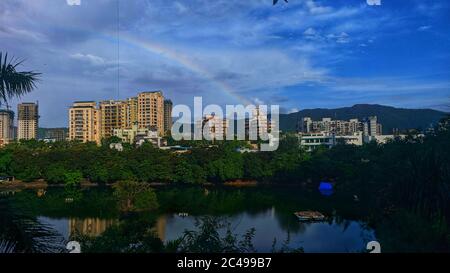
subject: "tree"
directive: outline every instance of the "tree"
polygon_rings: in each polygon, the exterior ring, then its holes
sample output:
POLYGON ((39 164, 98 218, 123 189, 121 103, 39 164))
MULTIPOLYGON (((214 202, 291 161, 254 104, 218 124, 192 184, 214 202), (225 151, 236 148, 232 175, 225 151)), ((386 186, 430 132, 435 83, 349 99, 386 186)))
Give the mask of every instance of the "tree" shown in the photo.
POLYGON ((54 164, 50 165, 45 173, 45 179, 48 183, 53 184, 57 184, 64 183, 65 178, 66 170, 63 165, 57 164, 54 164))
POLYGON ((157 196, 153 189, 149 185, 149 184, 132 181, 120 181, 113 186, 114 190, 114 194, 118 201, 119 205, 119 209, 126 212, 131 211, 135 211, 152 210, 158 208, 157 196))
POLYGON ((243 234, 241 239, 239 239, 239 235, 233 233, 231 224, 218 217, 205 216, 195 220, 196 230, 185 230, 182 237, 174 241, 168 243, 167 248, 169 252, 194 253, 254 253, 253 239, 255 234, 255 230, 254 228, 247 230, 245 234, 243 234), (224 231, 224 236, 220 231, 224 231))
POLYGON ((8 100, 14 98, 18 98, 30 92, 36 88, 36 82, 40 73, 29 71, 19 72, 15 69, 24 62, 14 58, 8 59, 8 54, 6 53, 4 57, 2 52, 0 52, 0 107, 4 103, 8 107, 8 100))
POLYGON ((67 171, 64 175, 64 180, 65 184, 67 187, 71 187, 78 186, 83 178, 82 175, 83 174, 79 171, 67 171))

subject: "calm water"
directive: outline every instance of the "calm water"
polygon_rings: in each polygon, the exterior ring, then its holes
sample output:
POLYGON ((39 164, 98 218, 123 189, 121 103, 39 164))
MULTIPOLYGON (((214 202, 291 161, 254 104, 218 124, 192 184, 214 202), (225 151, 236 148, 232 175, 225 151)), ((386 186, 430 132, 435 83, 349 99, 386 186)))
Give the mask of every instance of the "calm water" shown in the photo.
MULTIPOLYGON (((162 188, 157 190, 158 200, 160 207, 158 211, 142 213, 141 217, 154 219, 152 228, 160 239, 165 242, 180 238, 185 230, 196 230, 196 219, 202 216, 212 216, 219 217, 228 223, 235 234, 243 234, 252 227, 256 230, 253 243, 258 252, 270 252, 276 239, 278 249, 284 243, 291 248, 303 248, 305 252, 360 252, 364 250, 367 242, 375 239, 374 233, 358 216, 359 205, 347 197, 324 196, 317 192, 309 192, 296 188, 198 188, 162 188), (304 223, 298 221, 292 213, 300 210, 317 210, 328 216, 328 222, 304 223)), ((107 229, 125 221, 116 208, 110 189, 92 189, 75 192, 66 192, 61 189, 51 189, 44 193, 35 191, 23 191, 12 194, 3 193, 3 197, 16 206, 28 211, 37 218, 39 222, 47 224, 67 240, 76 232, 91 236, 101 236, 107 229), (73 202, 66 202, 69 195, 73 202)))

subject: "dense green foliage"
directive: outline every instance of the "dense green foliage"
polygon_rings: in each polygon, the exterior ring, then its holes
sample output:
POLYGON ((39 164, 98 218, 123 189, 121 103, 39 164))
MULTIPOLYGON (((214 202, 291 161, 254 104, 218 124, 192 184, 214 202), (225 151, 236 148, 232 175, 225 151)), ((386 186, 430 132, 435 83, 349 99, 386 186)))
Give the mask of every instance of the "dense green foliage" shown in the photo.
POLYGON ((153 189, 146 183, 140 183, 133 181, 120 181, 113 185, 114 191, 114 196, 117 198, 119 209, 126 212, 133 211, 153 210, 159 207, 156 195, 153 189))
POLYGON ((92 182, 105 183, 127 180, 142 182, 181 183, 193 184, 207 182, 219 183, 236 179, 255 180, 263 183, 282 184, 296 184, 308 187, 316 187, 318 182, 324 179, 335 181, 337 189, 360 196, 370 201, 375 208, 388 214, 392 213, 397 209, 403 209, 448 224, 450 212, 450 132, 448 118, 432 133, 424 137, 411 136, 404 139, 398 139, 384 145, 372 143, 361 146, 338 145, 332 149, 319 149, 312 153, 308 153, 299 148, 297 136, 288 134, 283 136, 279 149, 275 152, 239 153, 236 149, 246 145, 241 142, 218 142, 214 145, 204 142, 180 143, 194 148, 188 153, 178 153, 157 149, 148 144, 138 147, 126 146, 123 152, 110 149, 107 141, 101 147, 91 143, 64 142, 49 144, 35 141, 31 141, 12 144, 0 150, 0 175, 11 175, 25 181, 44 179, 51 183, 79 184, 81 177, 92 182))

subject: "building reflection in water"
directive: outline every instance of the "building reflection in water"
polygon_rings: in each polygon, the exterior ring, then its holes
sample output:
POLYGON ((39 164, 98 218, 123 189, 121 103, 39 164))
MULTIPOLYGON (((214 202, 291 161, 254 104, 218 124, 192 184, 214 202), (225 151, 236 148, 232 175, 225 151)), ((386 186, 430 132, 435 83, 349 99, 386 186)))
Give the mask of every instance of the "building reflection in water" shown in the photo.
POLYGON ((76 234, 80 234, 89 236, 94 237, 101 235, 106 229, 113 225, 117 223, 117 220, 113 219, 85 218, 87 219, 71 218, 69 221, 69 236, 72 236, 76 234))
POLYGON ((154 228, 154 230, 156 233, 159 239, 164 242, 166 237, 166 231, 167 217, 166 215, 162 215, 157 219, 156 224, 154 228))

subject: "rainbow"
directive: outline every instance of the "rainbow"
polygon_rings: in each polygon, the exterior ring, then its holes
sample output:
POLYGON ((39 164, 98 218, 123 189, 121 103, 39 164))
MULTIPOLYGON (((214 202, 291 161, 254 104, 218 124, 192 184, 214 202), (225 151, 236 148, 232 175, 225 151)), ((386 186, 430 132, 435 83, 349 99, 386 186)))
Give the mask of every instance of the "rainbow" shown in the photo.
MULTIPOLYGON (((137 47, 153 54, 156 54, 174 62, 191 71, 195 73, 202 78, 206 79, 213 85, 219 88, 224 93, 238 102, 245 105, 251 104, 251 102, 246 98, 242 96, 228 84, 222 81, 217 80, 209 71, 198 64, 193 62, 191 59, 186 56, 167 47, 161 45, 154 42, 146 41, 137 39, 131 36, 120 33, 119 43, 125 43, 132 46, 137 47)), ((117 43, 117 34, 110 34, 105 37, 109 41, 115 40, 117 43)))

